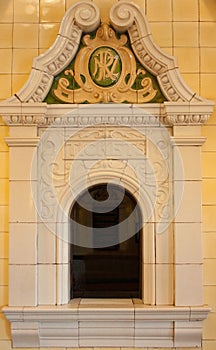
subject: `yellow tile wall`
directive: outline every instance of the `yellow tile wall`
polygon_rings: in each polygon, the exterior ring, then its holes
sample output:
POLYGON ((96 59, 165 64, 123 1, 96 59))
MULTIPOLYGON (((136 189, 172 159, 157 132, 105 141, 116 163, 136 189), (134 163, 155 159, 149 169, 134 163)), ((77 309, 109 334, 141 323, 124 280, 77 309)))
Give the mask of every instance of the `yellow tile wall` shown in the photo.
MULTIPOLYGON (((191 88, 204 97, 216 101, 216 0, 133 0, 143 8, 149 20, 151 29, 156 42, 167 52, 175 55, 178 61, 180 70, 186 82, 191 88)), ((52 45, 58 32, 60 22, 65 12, 76 0, 0 0, 0 101, 9 97, 21 88, 27 79, 31 68, 32 58, 43 52, 52 45)), ((203 134, 207 139, 202 151, 203 169, 203 231, 204 259, 204 301, 212 307, 212 312, 204 325, 202 350, 216 350, 216 279, 215 275, 216 265, 216 108, 215 112, 203 129, 203 134)), ((8 166, 8 148, 3 139, 8 133, 8 129, 0 118, 0 307, 7 304, 8 296, 8 178, 9 171, 8 166)), ((0 311, 0 350, 11 350, 10 333, 9 325, 0 311)), ((107 19, 108 8, 117 0, 94 0, 101 8, 102 20, 107 19)))

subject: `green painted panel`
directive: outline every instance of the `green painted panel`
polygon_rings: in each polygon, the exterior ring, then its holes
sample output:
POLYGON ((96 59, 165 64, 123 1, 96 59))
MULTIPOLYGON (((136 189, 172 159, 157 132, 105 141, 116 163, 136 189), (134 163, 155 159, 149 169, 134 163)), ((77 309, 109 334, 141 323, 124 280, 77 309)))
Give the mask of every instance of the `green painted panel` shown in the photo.
MULTIPOLYGON (((89 75, 94 83, 101 89, 102 88, 106 89, 116 85, 121 75, 123 62, 117 50, 112 47, 111 42, 110 45, 104 46, 104 45, 95 49, 90 56, 88 63, 87 61, 89 75)), ((127 41, 124 46, 130 50, 136 61, 136 77, 131 88, 132 91, 138 91, 144 89, 142 84, 145 78, 150 78, 152 86, 156 93, 154 97, 146 103, 161 103, 167 100, 166 99, 161 90, 156 77, 145 68, 141 64, 137 59, 133 53, 128 36, 127 37, 127 41)), ((67 80, 68 84, 67 87, 71 92, 82 88, 80 87, 74 77, 74 74, 70 74, 66 71, 74 72, 74 66, 76 58, 79 52, 85 45, 82 36, 82 39, 76 55, 74 59, 70 63, 61 73, 54 77, 54 81, 49 92, 43 102, 50 104, 68 103, 61 100, 54 94, 54 90, 56 90, 59 84, 59 80, 63 78, 67 80)), ((125 83, 127 84, 130 78, 130 72, 124 79, 125 83)), ((94 39, 96 35, 96 31, 90 34, 90 38, 94 39)), ((85 83, 85 76, 81 75, 82 82, 85 83)), ((116 33, 116 38, 120 39, 121 34, 116 33)), ((81 103, 89 103, 85 98, 81 103)), ((124 100, 123 103, 131 103, 131 101, 124 100)))

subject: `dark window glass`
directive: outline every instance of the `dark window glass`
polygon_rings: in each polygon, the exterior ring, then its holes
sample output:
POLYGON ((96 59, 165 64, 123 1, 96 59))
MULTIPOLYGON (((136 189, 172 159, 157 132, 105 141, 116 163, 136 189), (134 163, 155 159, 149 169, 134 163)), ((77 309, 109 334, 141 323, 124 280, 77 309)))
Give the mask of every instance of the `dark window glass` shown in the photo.
POLYGON ((138 209, 136 217, 130 224, 130 238, 123 241, 121 238, 124 233, 124 228, 121 227, 121 223, 128 218, 135 208, 137 209, 136 201, 128 191, 122 191, 121 187, 116 185, 112 185, 107 188, 107 184, 94 186, 82 194, 80 200, 74 204, 71 213, 71 218, 78 223, 87 227, 92 233, 91 239, 92 247, 88 248, 73 244, 71 246, 71 298, 80 297, 114 298, 125 298, 129 297, 140 298, 141 290, 141 270, 140 253, 141 245, 140 243, 141 235, 139 230, 141 217, 139 209, 138 209), (94 200, 90 210, 83 207, 80 203, 87 203, 89 199, 89 194, 94 200), (103 229, 98 234, 97 229, 103 229), (109 197, 108 191, 112 195, 109 197), (110 202, 106 200, 110 198, 110 202), (112 230, 105 230, 110 228, 112 230))

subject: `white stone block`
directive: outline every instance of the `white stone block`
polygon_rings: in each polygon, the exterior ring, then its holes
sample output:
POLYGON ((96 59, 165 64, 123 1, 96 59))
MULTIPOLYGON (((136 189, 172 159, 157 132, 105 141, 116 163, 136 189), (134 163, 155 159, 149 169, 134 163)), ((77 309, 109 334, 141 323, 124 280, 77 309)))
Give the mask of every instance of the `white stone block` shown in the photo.
POLYGON ((36 156, 37 148, 35 147, 31 147, 27 146, 29 147, 11 147, 10 150, 10 180, 25 180, 29 181, 38 179, 37 178, 37 164, 36 160, 37 154, 36 156), (32 162, 34 158, 35 162, 32 162))
POLYGON ((38 223, 38 261, 39 263, 43 263, 52 264, 56 262, 56 237, 55 233, 51 231, 46 223, 38 223))
POLYGON ((173 157, 174 167, 173 172, 174 170, 173 176, 174 180, 182 181, 185 180, 201 180, 202 176, 201 167, 201 147, 187 146, 175 146, 173 150, 173 157))
POLYGON ((201 224, 199 223, 175 223, 175 260, 176 264, 184 264, 188 263, 201 264, 202 262, 202 245, 201 224))
POLYGON ((10 232, 9 239, 10 244, 9 245, 9 264, 36 264, 37 260, 37 223, 11 223, 9 228, 10 232))
POLYGON ((71 242, 70 226, 68 222, 66 223, 62 223, 58 224, 58 233, 56 236, 56 255, 57 263, 69 263, 70 259, 70 244, 74 242, 71 242))
POLYGON ((184 136, 188 137, 188 139, 195 137, 193 136, 198 137, 196 136, 200 137, 201 133, 201 126, 199 125, 193 125, 193 127, 188 127, 188 125, 177 125, 177 124, 173 126, 173 135, 176 137, 180 137, 184 136))
POLYGON ((10 222, 16 222, 14 223, 22 222, 31 223, 36 222, 36 209, 35 204, 33 200, 32 193, 32 188, 35 192, 36 190, 36 183, 32 181, 33 182, 25 181, 11 181, 10 186, 10 222))
POLYGON ((70 268, 70 264, 58 264, 56 265, 57 271, 57 305, 60 305, 69 303, 71 297, 70 294, 70 287, 71 279, 70 268))
POLYGON ((176 265, 175 270, 175 306, 198 306, 203 305, 202 289, 203 277, 202 264, 183 264, 181 265, 176 265))
POLYGON ((183 183, 180 181, 175 181, 173 185, 174 187, 173 192, 174 190, 174 211, 175 215, 174 220, 181 223, 192 222, 197 223, 201 222, 201 209, 202 205, 201 196, 201 181, 186 181, 183 183))
POLYGON ((91 338, 85 337, 81 337, 79 341, 79 346, 82 347, 102 347, 100 348, 108 347, 112 348, 117 347, 134 347, 134 340, 129 337, 118 338, 113 336, 105 337, 102 334, 101 338, 99 337, 89 337, 91 338))
POLYGON ((144 304, 150 305, 154 305, 155 303, 155 278, 156 265, 154 264, 142 264, 142 297, 144 304))
POLYGON ((157 320, 136 321, 135 319, 135 347, 168 347, 172 347, 173 345, 173 327, 172 322, 156 321, 157 320))
POLYGON ((164 263, 166 264, 173 263, 174 248, 173 235, 173 226, 171 223, 164 231, 160 233, 156 233, 155 237, 156 241, 156 263, 164 263))
POLYGON ((37 290, 36 286, 37 274, 37 269, 36 265, 9 265, 9 306, 33 306, 37 305, 37 290))
POLYGON ((142 244, 142 250, 143 254, 142 258, 142 262, 148 264, 153 264, 155 261, 155 232, 154 223, 150 223, 148 222, 145 226, 144 224, 143 233, 143 239, 141 240, 142 244))
POLYGON ((34 139, 35 138, 38 136, 37 130, 37 126, 36 125, 32 126, 28 125, 28 127, 24 128, 20 128, 20 126, 13 125, 12 129, 11 127, 10 130, 10 137, 13 138, 32 138, 34 139))
POLYGON ((174 336, 174 346, 177 347, 200 347, 201 345, 202 331, 202 322, 183 322, 177 321, 176 323, 175 321, 174 336))
POLYGON ((161 347, 166 348, 172 348, 173 346, 173 340, 167 339, 148 339, 146 340, 141 338, 140 340, 138 337, 135 337, 135 348, 147 348, 145 347, 152 348, 156 348, 161 349, 161 347))
POLYGON ((101 306, 101 308, 96 306, 88 305, 85 304, 79 307, 79 328, 80 346, 133 346, 134 342, 134 312, 133 305, 124 306, 120 306, 120 310, 116 304, 112 304, 110 300, 110 304, 106 304, 106 307, 101 306))
POLYGON ((38 265, 38 304, 41 305, 56 305, 56 265, 52 264, 46 264, 44 265, 38 265))
POLYGON ((24 329, 13 329, 12 332, 13 344, 13 348, 19 347, 26 348, 39 348, 40 344, 39 333, 39 328, 33 329, 25 329, 25 323, 23 326, 24 329))
POLYGON ((45 322, 41 323, 40 326, 40 345, 43 347, 58 347, 56 346, 63 347, 78 347, 78 322, 76 321, 72 322, 74 321, 64 322, 62 319, 62 322, 48 322, 50 323, 45 322))
POLYGON ((173 264, 156 264, 156 305, 173 305, 173 264))

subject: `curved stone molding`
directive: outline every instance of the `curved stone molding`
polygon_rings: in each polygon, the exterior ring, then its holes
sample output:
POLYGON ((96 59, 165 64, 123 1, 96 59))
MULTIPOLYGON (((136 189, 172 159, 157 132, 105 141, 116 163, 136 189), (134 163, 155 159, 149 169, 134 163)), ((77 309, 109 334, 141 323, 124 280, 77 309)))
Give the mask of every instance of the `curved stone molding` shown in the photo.
MULTIPOLYGON (((20 91, 14 96, 18 101, 27 102, 32 102, 36 103, 38 102, 40 103, 46 95, 50 88, 52 84, 53 80, 54 77, 47 72, 46 72, 32 68, 29 78, 26 83, 20 91)), ((8 102, 14 102, 9 100, 8 102)))
POLYGON ((132 2, 126 1, 122 1, 115 4, 112 8, 110 14, 111 22, 115 29, 121 32, 128 30, 131 43, 133 50, 137 58, 144 67, 157 77, 160 86, 164 94, 169 101, 203 101, 203 99, 195 94, 183 81, 180 75, 177 64, 176 59, 162 51, 155 43, 151 34, 146 17, 140 8, 132 2))
POLYGON ((98 7, 91 1, 85 0, 72 6, 66 13, 62 21, 58 35, 53 45, 43 54, 34 59, 31 73, 27 82, 24 86, 15 96, 16 99, 22 102, 42 102, 46 96, 52 84, 54 76, 61 72, 69 64, 76 54, 81 38, 82 32, 90 32, 96 29, 100 23, 100 15, 98 7))

